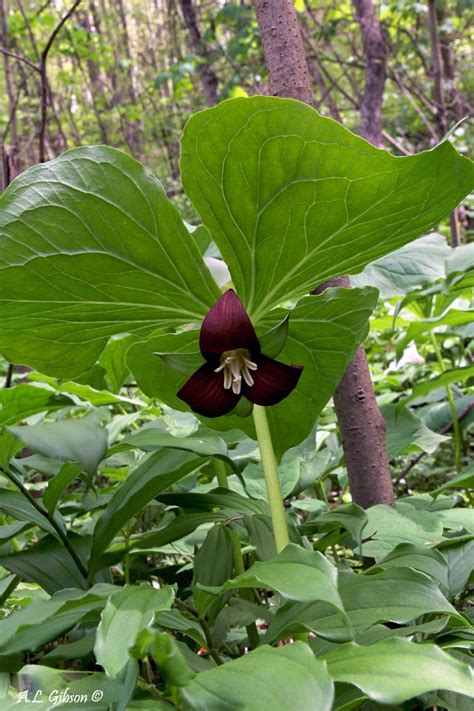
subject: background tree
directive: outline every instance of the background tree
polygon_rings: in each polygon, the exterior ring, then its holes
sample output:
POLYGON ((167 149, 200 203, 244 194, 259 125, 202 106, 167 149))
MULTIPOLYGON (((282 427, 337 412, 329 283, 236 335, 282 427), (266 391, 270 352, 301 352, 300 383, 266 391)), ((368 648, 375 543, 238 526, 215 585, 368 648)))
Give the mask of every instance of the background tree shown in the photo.
MULTIPOLYGON (((342 438, 351 491, 353 500, 360 505, 366 507, 379 503, 393 504, 394 500, 389 464, 385 444, 385 423, 376 402, 364 349, 360 347, 334 394, 334 401, 342 438)), ((311 87, 304 48, 297 17, 291 0, 254 0, 273 92, 279 96, 298 99, 313 105, 313 93, 311 87)), ((365 137, 378 141, 381 137, 381 104, 385 73, 384 63, 380 66, 380 43, 382 39, 381 31, 371 1, 356 4, 364 39, 364 48, 367 58, 367 74, 365 90, 361 105, 361 124, 365 137)), ((333 286, 349 287, 349 277, 343 276, 317 287, 318 292, 333 286)))

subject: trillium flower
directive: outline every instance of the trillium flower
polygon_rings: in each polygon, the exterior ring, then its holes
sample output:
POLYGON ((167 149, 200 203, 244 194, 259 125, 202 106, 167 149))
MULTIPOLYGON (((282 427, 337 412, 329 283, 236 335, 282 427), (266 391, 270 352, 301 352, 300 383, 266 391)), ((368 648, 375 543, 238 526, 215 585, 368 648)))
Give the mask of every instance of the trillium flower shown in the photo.
POLYGON ((200 351, 206 362, 195 372, 178 392, 178 397, 187 403, 194 412, 209 417, 218 417, 226 414, 234 408, 242 396, 257 405, 268 406, 277 404, 291 393, 296 386, 303 370, 302 366, 284 364, 261 353, 260 344, 250 319, 242 303, 233 290, 228 290, 218 300, 205 317, 200 330, 200 351))

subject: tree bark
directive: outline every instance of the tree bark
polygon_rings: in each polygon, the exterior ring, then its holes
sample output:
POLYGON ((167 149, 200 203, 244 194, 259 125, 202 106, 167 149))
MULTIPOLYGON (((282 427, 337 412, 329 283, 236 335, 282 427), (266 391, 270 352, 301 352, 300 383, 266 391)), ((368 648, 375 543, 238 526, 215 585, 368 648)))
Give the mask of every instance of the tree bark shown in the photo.
POLYGON ((255 8, 265 55, 265 60, 269 74, 271 91, 276 96, 297 99, 313 106, 313 94, 309 77, 307 62, 297 16, 291 0, 254 0, 255 8))
POLYGON ((432 57, 432 73, 434 89, 434 97, 436 104, 436 121, 440 140, 447 131, 446 107, 444 98, 443 83, 443 72, 441 48, 439 40, 437 21, 436 4, 436 0, 428 0, 428 18, 431 43, 432 57))
MULTIPOLYGON (((102 101, 102 105, 105 106, 107 102, 103 90, 103 84, 100 79, 100 71, 95 60, 90 57, 87 60, 87 70, 90 83, 90 92, 92 109, 96 118, 100 133, 100 139, 103 144, 108 144, 109 140, 106 123, 104 119, 103 113, 99 110, 97 102, 98 96, 102 101)), ((93 19, 90 14, 93 8, 93 3, 91 3, 89 8, 85 7, 80 17, 79 22, 87 33, 89 42, 93 34, 93 19)), ((71 38, 71 43, 74 49, 78 66, 82 68, 81 58, 74 45, 74 42, 71 38)), ((94 32, 100 36, 100 26, 94 25, 94 32)))
POLYGON ((180 5, 185 25, 190 37, 193 50, 199 59, 203 61, 198 62, 198 70, 203 89, 203 92, 208 106, 212 106, 218 103, 218 78, 210 63, 209 53, 202 39, 202 36, 199 28, 194 5, 192 0, 179 0, 180 5))
MULTIPOLYGON (((10 58, 7 53, 3 53, 4 74, 8 101, 8 125, 1 142, 2 174, 2 189, 5 189, 11 181, 15 178, 19 171, 19 148, 17 122, 16 114, 17 106, 17 101, 14 89, 14 82, 10 62, 10 58), (9 127, 11 135, 11 141, 9 146, 6 145, 5 140, 9 127)), ((0 16, 2 45, 7 51, 9 47, 8 16, 7 0, 0 0, 0 16)))
MULTIPOLYGON (((334 401, 341 434, 352 497, 354 502, 365 508, 380 503, 394 505, 393 489, 385 442, 385 423, 377 405, 364 348, 361 347, 347 369, 334 395, 334 401)), ((298 99, 313 106, 313 99, 302 38, 292 0, 254 0, 268 70, 273 93, 279 96, 298 99)), ((318 286, 314 293, 319 293, 330 286, 350 287, 348 276, 343 276, 318 286)))
POLYGON ((386 73, 386 48, 381 26, 372 0, 353 0, 357 20, 361 29, 364 54, 366 65, 365 87, 360 110, 360 132, 362 136, 378 147, 382 146, 382 107, 386 73))
MULTIPOLYGON (((440 140, 444 136, 448 128, 448 119, 444 91, 443 55, 438 30, 438 20, 436 0, 428 0, 428 18, 432 55, 432 73, 434 93, 434 97, 436 104, 436 122, 438 134, 440 140)), ((461 235, 459 225, 457 208, 450 215, 451 246, 456 247, 461 244, 461 235)), ((452 66, 449 60, 449 52, 445 51, 445 65, 451 73, 452 71, 452 66)))
MULTIPOLYGON (((130 44, 130 38, 125 8, 122 0, 115 0, 121 31, 121 46, 127 60, 127 67, 125 73, 128 84, 128 93, 131 104, 132 111, 134 112, 138 104, 138 91, 136 85, 135 71, 130 44)), ((142 139, 143 127, 142 122, 138 119, 132 119, 125 115, 124 120, 126 141, 133 156, 139 160, 143 157, 143 144, 142 139)))

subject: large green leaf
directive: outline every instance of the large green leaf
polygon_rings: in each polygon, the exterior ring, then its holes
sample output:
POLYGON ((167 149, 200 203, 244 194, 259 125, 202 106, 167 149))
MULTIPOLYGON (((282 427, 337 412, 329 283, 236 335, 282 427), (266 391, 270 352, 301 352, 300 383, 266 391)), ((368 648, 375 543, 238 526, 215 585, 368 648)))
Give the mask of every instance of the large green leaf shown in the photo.
MULTIPOLYGON (((0 564, 8 570, 18 575, 24 580, 41 585, 50 594, 65 588, 87 588, 86 581, 63 543, 51 537, 45 537, 32 546, 9 555, 0 555, 0 564)), ((71 546, 85 565, 90 551, 91 541, 90 537, 82 537, 69 532, 68 538, 71 546)))
POLYGON ((422 237, 385 257, 370 264, 359 274, 351 277, 351 285, 356 286, 369 285, 378 288, 381 298, 386 299, 396 296, 404 296, 409 292, 417 287, 429 285, 445 276, 445 260, 450 256, 452 249, 447 245, 445 237, 441 234, 433 233, 422 237))
POLYGON ((325 532, 330 532, 342 528, 349 532, 357 543, 360 543, 363 531, 367 523, 367 514, 362 508, 355 504, 343 504, 314 518, 300 525, 300 532, 304 535, 309 535, 318 531, 325 532))
MULTIPOLYGON (((441 592, 437 584, 426 575, 407 568, 397 568, 393 567, 376 574, 362 575, 343 571, 339 573, 338 589, 344 608, 355 631, 360 632, 380 622, 390 621, 401 624, 411 621, 424 614, 435 613, 462 619, 441 592)), ((324 602, 319 601, 312 603, 289 602, 279 609, 269 627, 266 640, 272 642, 285 636, 290 632, 308 629, 320 636, 335 639, 347 638, 347 622, 324 602)))
POLYGON ((400 408, 396 405, 385 405, 381 410, 387 426, 385 438, 388 456, 390 460, 398 456, 408 447, 412 446, 430 453, 434 452, 442 442, 448 439, 446 436, 439 434, 428 427, 423 420, 411 410, 405 407, 400 408))
POLYGON ((176 325, 201 320, 220 293, 176 210, 167 199, 159 182, 136 161, 122 152, 107 147, 76 148, 48 163, 35 166, 16 179, 4 193, 0 202, 0 300, 2 307, 0 338, 2 352, 12 362, 25 362, 43 372, 62 377, 74 377, 92 367, 111 335, 156 329, 158 325, 176 325))
POLYGON ((225 581, 231 577, 234 565, 232 535, 226 523, 217 523, 209 531, 202 545, 194 558, 193 587, 193 600, 200 617, 206 616, 212 622, 225 601, 224 597, 218 599, 210 593, 206 592, 202 588, 222 585, 225 581))
POLYGON ((104 606, 109 595, 118 589, 114 586, 106 584, 97 584, 88 591, 72 589, 60 591, 47 600, 38 600, 0 620, 0 654, 13 654, 20 651, 33 651, 45 643, 55 639, 72 627, 85 615, 89 612, 104 606))
POLYGON ((304 602, 319 600, 325 601, 342 611, 342 604, 337 588, 337 571, 321 553, 304 549, 294 544, 288 544, 284 550, 270 560, 256 562, 246 571, 234 579, 223 584, 222 589, 256 588, 263 587, 272 588, 288 599, 304 602))
POLYGON ((215 436, 201 435, 182 437, 176 437, 167 432, 162 430, 157 427, 146 427, 127 436, 122 440, 122 444, 127 444, 145 451, 154 451, 163 447, 181 449, 193 452, 201 456, 208 457, 213 456, 229 459, 228 447, 222 438, 215 436))
POLYGON ((434 645, 416 644, 406 639, 392 638, 367 646, 361 646, 351 643, 342 646, 327 656, 328 669, 334 680, 354 684, 376 701, 387 704, 397 704, 429 691, 437 689, 446 689, 474 697, 474 677, 468 664, 459 661, 434 645))
MULTIPOLYGON (((262 464, 251 462, 245 468, 242 473, 245 484, 246 492, 253 498, 258 498, 266 501, 268 496, 262 464)), ((287 499, 291 494, 295 488, 298 482, 300 470, 299 462, 295 459, 280 463, 278 469, 282 498, 287 499)))
POLYGON ((426 548, 408 543, 400 543, 384 558, 375 567, 385 569, 392 567, 409 567, 431 576, 434 580, 438 582, 441 588, 445 593, 448 589, 448 566, 446 560, 438 550, 431 548, 426 548))
POLYGON ((451 509, 436 512, 441 519, 442 524, 444 528, 456 531, 460 531, 464 529, 470 533, 474 533, 474 511, 470 508, 455 508, 451 509))
POLYGON ((101 616, 101 621, 98 627, 94 650, 97 662, 104 668, 108 676, 117 677, 122 671, 130 658, 128 651, 135 643, 138 634, 152 623, 156 612, 170 608, 174 598, 174 590, 170 587, 164 587, 158 590, 149 585, 144 584, 139 586, 127 585, 109 598, 101 616))
MULTIPOLYGON (((281 403, 267 410, 274 443, 278 455, 302 441, 311 430, 317 417, 332 395, 348 363, 368 332, 368 320, 377 300, 377 292, 370 288, 349 290, 345 289, 329 289, 319 296, 309 296, 301 300, 290 313, 288 339, 278 357, 282 362, 304 365, 304 371, 294 392, 281 403)), ((176 396, 176 392, 188 376, 176 372, 167 366, 164 360, 155 355, 156 352, 183 353, 192 358, 199 352, 198 341, 198 331, 186 331, 176 335, 156 334, 143 341, 133 345, 128 352, 128 365, 135 375, 139 385, 147 395, 160 398, 172 407, 182 410, 187 408, 176 396)), ((240 417, 232 414, 224 418, 205 420, 211 427, 218 429, 242 429, 251 436, 255 437, 252 417, 240 417)), ((261 335, 283 320, 287 312, 281 309, 273 312, 256 332, 261 335)))
POLYGON ((379 560, 390 553, 399 543, 409 543, 421 546, 435 545, 443 540, 443 525, 437 512, 421 511, 405 506, 396 509, 383 504, 372 506, 367 511, 368 521, 367 526, 364 530, 364 538, 371 539, 363 543, 362 550, 364 554, 379 560))
POLYGON ((0 390, 0 425, 12 425, 36 413, 45 411, 49 412, 63 408, 73 404, 72 400, 65 395, 61 395, 51 390, 24 383, 22 383, 12 388, 8 388, 0 390))
POLYGON ((51 423, 18 427, 11 427, 10 431, 28 446, 45 456, 73 462, 79 462, 87 473, 93 474, 100 462, 104 457, 107 450, 108 442, 107 431, 99 424, 96 414, 94 413, 86 417, 79 419, 62 420, 51 423))
MULTIPOLYGON (((13 517, 18 520, 33 523, 54 536, 58 538, 58 533, 46 515, 42 515, 30 502, 22 493, 5 489, 0 489, 0 511, 13 517)), ((64 533, 66 532, 65 524, 61 516, 56 512, 54 515, 55 522, 60 526, 64 533)))
POLYGON ((182 689, 186 709, 196 711, 235 711, 235 709, 257 709, 261 711, 273 711, 277 708, 305 710, 330 711, 333 697, 333 685, 324 664, 316 659, 308 646, 300 642, 296 642, 290 646, 275 649, 265 646, 217 668, 199 673, 191 683, 182 689))
POLYGON ((444 142, 434 149, 415 156, 398 158, 376 148, 332 120, 322 117, 307 105, 290 100, 265 97, 224 101, 216 107, 196 114, 188 121, 182 141, 182 173, 185 190, 211 233, 231 271, 233 282, 252 316, 257 318, 285 299, 299 297, 324 280, 345 273, 357 272, 373 261, 426 233, 469 192, 474 181, 474 168, 468 160, 459 156, 449 142, 444 142))
POLYGON ((95 525, 91 558, 95 559, 108 545, 120 529, 151 500, 187 474, 198 467, 201 463, 194 454, 177 450, 163 450, 153 454, 135 469, 114 493, 110 501, 95 525))
POLYGON ((441 548, 442 553, 448 564, 448 574, 449 596, 457 595, 462 592, 469 580, 473 576, 474 566, 474 540, 462 541, 455 540, 451 541, 448 540, 441 548))
POLYGON ((11 433, 7 430, 3 430, 0 434, 0 466, 7 469, 11 460, 23 447, 21 442, 11 433))

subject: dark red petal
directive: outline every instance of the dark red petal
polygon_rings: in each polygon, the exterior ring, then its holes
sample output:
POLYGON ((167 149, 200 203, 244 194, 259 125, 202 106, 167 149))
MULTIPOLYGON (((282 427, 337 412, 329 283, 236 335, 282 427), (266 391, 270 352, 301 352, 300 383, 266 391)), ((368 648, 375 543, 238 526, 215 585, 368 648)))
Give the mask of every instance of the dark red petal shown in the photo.
POLYGON ((210 359, 217 354, 219 355, 226 351, 241 348, 246 348, 254 355, 260 353, 260 346, 254 328, 242 303, 233 290, 229 290, 223 294, 209 311, 202 324, 200 334, 200 350, 205 358, 210 359))
POLYGON ((257 370, 252 372, 252 377, 254 380, 254 386, 243 385, 242 392, 248 400, 258 405, 268 406, 277 404, 291 393, 296 386, 303 370, 303 366, 291 365, 287 365, 261 354, 256 361, 258 366, 257 370))
POLYGON ((213 364, 205 363, 191 376, 177 394, 177 396, 188 404, 195 413, 208 417, 218 417, 226 414, 234 408, 241 396, 233 393, 231 389, 229 390, 224 389, 223 383, 224 381, 222 373, 215 373, 213 364))

